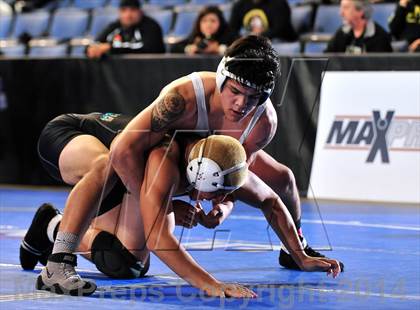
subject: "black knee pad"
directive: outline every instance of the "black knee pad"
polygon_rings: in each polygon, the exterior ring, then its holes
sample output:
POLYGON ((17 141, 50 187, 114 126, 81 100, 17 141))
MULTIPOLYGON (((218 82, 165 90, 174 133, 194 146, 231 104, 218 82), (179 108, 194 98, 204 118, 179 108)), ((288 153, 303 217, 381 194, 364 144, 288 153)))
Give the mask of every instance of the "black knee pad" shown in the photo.
POLYGON ((96 265, 97 269, 109 277, 125 279, 136 278, 144 276, 149 268, 149 259, 147 260, 145 265, 137 261, 137 258, 125 248, 118 238, 108 232, 102 231, 95 238, 92 244, 91 255, 92 262, 96 265))

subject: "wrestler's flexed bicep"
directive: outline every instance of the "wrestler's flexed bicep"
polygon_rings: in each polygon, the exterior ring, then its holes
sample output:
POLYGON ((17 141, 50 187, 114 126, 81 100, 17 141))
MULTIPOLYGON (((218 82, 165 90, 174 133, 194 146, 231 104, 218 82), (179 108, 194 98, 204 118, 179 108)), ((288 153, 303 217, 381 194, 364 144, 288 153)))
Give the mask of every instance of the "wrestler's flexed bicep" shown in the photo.
POLYGON ((118 137, 111 147, 111 161, 115 170, 131 193, 138 199, 144 171, 145 159, 145 154, 154 146, 162 140, 166 133, 170 130, 179 128, 180 124, 186 116, 186 100, 179 89, 174 88, 160 95, 151 105, 141 112, 132 120, 118 137))
POLYGON ((186 101, 182 95, 176 90, 172 90, 164 95, 153 105, 151 119, 151 131, 158 133, 164 131, 171 127, 175 122, 181 118, 185 111, 186 105, 186 101))

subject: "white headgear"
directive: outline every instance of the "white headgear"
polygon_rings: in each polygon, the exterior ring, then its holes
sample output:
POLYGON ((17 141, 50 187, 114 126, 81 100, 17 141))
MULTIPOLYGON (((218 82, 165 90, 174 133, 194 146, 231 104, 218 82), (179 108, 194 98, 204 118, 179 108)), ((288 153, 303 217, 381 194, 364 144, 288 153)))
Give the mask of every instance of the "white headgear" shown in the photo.
POLYGON ((224 176, 228 174, 239 170, 246 166, 246 162, 242 162, 237 164, 230 168, 222 171, 220 167, 216 162, 209 158, 203 157, 204 145, 206 143, 202 143, 200 147, 199 153, 198 157, 190 161, 187 167, 187 178, 192 188, 188 189, 190 190, 193 188, 201 192, 213 192, 218 190, 222 190, 233 191, 241 187, 244 184, 239 184, 236 186, 224 186, 224 176))
POLYGON ((216 74, 216 84, 220 93, 222 89, 225 82, 228 77, 244 85, 254 89, 263 93, 261 96, 259 103, 260 104, 264 103, 271 95, 274 89, 275 84, 274 81, 262 86, 259 86, 229 71, 227 65, 229 61, 235 60, 252 61, 252 59, 246 58, 223 57, 218 66, 216 74))

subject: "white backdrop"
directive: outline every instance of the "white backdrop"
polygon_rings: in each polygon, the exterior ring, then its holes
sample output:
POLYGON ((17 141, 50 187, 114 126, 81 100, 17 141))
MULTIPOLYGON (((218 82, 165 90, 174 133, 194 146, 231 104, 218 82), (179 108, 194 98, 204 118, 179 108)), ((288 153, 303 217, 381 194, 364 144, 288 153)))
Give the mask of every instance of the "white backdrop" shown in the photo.
POLYGON ((321 89, 320 106, 315 150, 308 193, 310 197, 334 199, 420 203, 420 72, 387 72, 326 72, 321 89))

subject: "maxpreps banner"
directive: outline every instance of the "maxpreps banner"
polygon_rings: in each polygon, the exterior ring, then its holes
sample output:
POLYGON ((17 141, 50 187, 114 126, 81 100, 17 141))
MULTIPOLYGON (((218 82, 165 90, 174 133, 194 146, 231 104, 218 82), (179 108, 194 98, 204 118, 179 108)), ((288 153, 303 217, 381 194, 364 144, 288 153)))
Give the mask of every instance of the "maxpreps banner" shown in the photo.
POLYGON ((420 203, 420 72, 326 72, 321 89, 320 109, 314 157, 308 194, 316 198, 420 203))

